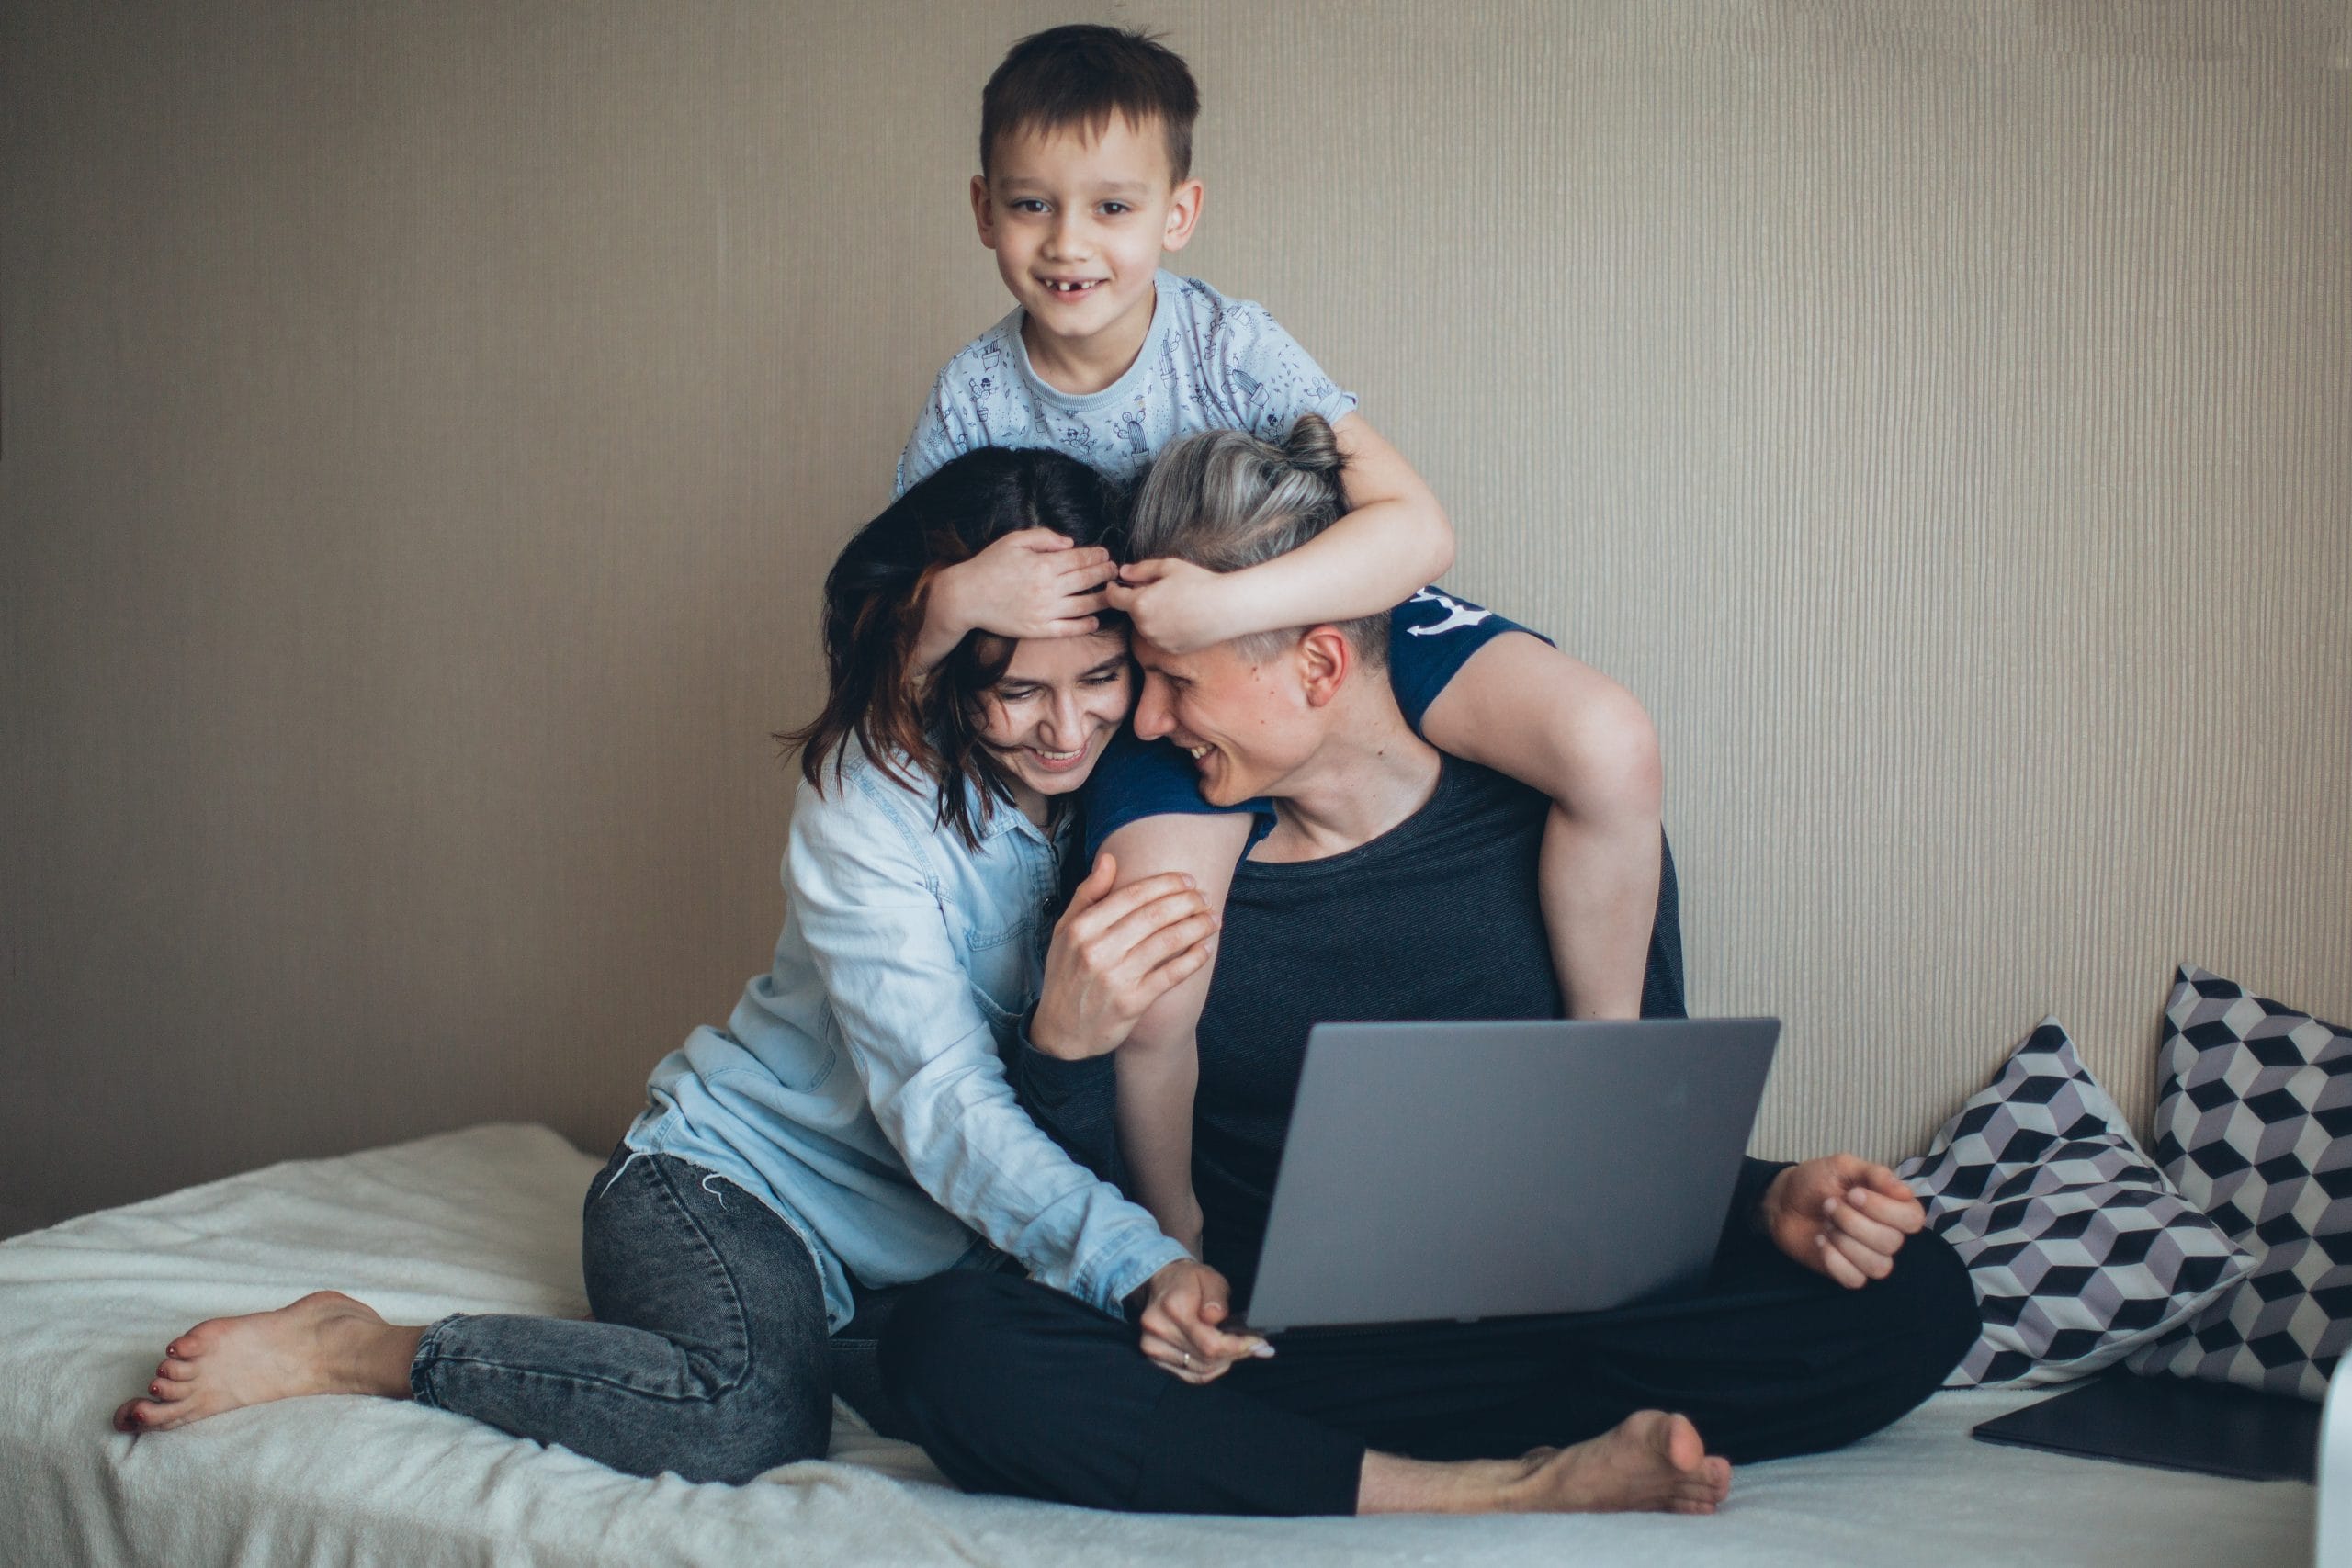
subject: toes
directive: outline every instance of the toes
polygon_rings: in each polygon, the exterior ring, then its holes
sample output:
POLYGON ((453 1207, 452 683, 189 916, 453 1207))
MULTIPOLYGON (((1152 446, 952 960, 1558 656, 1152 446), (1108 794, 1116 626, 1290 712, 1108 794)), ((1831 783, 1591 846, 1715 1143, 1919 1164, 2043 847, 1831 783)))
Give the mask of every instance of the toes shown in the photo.
POLYGON ((129 1402, 118 1409, 114 1423, 118 1430, 134 1434, 166 1430, 182 1424, 184 1419, 168 1406, 152 1400, 141 1399, 129 1402))
POLYGON ((198 1373, 198 1369, 192 1361, 172 1357, 168 1357, 158 1365, 157 1375, 164 1378, 183 1381, 193 1379, 198 1373))
POLYGON ((1678 1414, 1668 1418, 1663 1440, 1659 1446, 1665 1457, 1676 1471, 1688 1472, 1696 1471, 1702 1467, 1707 1458, 1704 1444, 1697 1429, 1688 1417, 1678 1414))
POLYGON ((199 1322, 166 1347, 167 1357, 191 1360, 198 1359, 216 1348, 223 1337, 232 1335, 243 1318, 214 1318, 199 1322))

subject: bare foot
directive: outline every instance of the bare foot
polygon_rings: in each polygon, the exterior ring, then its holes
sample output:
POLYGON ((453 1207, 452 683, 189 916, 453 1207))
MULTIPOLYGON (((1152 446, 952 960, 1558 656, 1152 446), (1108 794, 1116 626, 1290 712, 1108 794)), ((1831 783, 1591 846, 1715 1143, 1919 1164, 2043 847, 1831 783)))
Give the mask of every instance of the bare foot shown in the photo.
POLYGON ((1731 1471, 1727 1460, 1708 1455, 1696 1427, 1686 1416, 1647 1410, 1634 1414, 1607 1434, 1565 1449, 1533 1450, 1521 1461, 1527 1468, 1522 1479, 1508 1491, 1507 1507, 1529 1511, 1591 1512, 1611 1511, 1666 1511, 1685 1514, 1713 1514, 1729 1492, 1731 1471))
POLYGON ((369 1307, 339 1292, 321 1291, 275 1311, 201 1322, 170 1343, 143 1399, 130 1400, 116 1411, 112 1423, 118 1430, 133 1433, 165 1430, 239 1407, 289 1397, 334 1393, 409 1396, 408 1369, 423 1329, 389 1325, 369 1307))

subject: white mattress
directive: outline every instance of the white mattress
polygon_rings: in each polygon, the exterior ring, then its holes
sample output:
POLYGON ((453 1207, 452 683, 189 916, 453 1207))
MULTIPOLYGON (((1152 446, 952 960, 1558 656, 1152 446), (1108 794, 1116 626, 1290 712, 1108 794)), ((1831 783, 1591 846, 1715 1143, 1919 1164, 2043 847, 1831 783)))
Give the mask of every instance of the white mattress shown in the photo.
POLYGON ((875 1438, 843 1412, 830 1461, 787 1467, 742 1488, 637 1480, 450 1415, 387 1400, 311 1397, 235 1413, 179 1431, 133 1438, 110 1430, 110 1409, 141 1388, 164 1343, 200 1317, 272 1307, 315 1287, 347 1289, 397 1321, 424 1321, 454 1310, 580 1314, 577 1210, 594 1161, 542 1127, 486 1126, 336 1159, 288 1163, 0 1243, 0 1561, 12 1564, 257 1564, 660 1563, 1285 1564, 1945 1563, 2293 1564, 2311 1561, 2313 1493, 2301 1483, 2247 1483, 2064 1459, 1971 1442, 1970 1426, 2039 1393, 1944 1393, 1890 1430, 1840 1453, 1746 1468, 1718 1517, 1265 1521, 1121 1516, 956 1494, 912 1448, 875 1438))

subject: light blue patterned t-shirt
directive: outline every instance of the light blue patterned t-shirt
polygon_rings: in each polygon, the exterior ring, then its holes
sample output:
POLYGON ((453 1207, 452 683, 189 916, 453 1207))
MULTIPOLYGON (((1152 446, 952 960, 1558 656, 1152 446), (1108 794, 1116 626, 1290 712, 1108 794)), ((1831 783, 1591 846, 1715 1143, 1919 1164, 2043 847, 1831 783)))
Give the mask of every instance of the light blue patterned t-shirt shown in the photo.
POLYGON ((1161 270, 1157 274, 1155 315, 1136 362, 1111 387, 1076 397, 1052 388, 1035 372, 1022 339, 1019 307, 954 356, 940 373, 899 460, 896 488, 899 494, 954 457, 982 446, 1058 448, 1125 484, 1135 479, 1161 448, 1182 436, 1211 429, 1238 428, 1267 439, 1279 439, 1302 413, 1316 412, 1335 423, 1356 407, 1357 399, 1336 386, 1261 304, 1227 299, 1204 282, 1161 270))

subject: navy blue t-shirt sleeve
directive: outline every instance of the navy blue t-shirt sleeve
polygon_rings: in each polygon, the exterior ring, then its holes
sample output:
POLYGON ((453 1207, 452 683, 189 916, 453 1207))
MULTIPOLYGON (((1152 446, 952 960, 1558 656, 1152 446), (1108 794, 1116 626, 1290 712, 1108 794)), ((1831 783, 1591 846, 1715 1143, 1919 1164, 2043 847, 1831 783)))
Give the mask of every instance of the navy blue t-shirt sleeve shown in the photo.
MULTIPOLYGON (((1124 725, 1083 789, 1085 861, 1078 874, 1091 867, 1103 842, 1122 826, 1156 815, 1249 811, 1257 815, 1249 843, 1253 846, 1273 825, 1272 802, 1258 798, 1232 807, 1216 807, 1200 796, 1195 768, 1182 750, 1167 741, 1141 741, 1124 725)), ((1487 609, 1429 587, 1396 607, 1390 616, 1389 674, 1401 711, 1419 734, 1428 707, 1478 649, 1503 633, 1530 630, 1487 609)))
POLYGON ((1273 825, 1272 802, 1257 798, 1233 807, 1217 807, 1199 794, 1197 771, 1185 752, 1166 740, 1144 742, 1123 724, 1082 790, 1084 857, 1079 874, 1090 870, 1104 841, 1122 826, 1150 817, 1172 814, 1216 814, 1229 811, 1249 811, 1257 814, 1249 842, 1253 846, 1273 825))
POLYGON ((1473 654, 1500 635, 1513 631, 1542 637, 1485 607, 1427 587, 1390 613, 1389 660, 1391 682, 1401 710, 1417 733, 1421 732, 1425 712, 1473 654))

